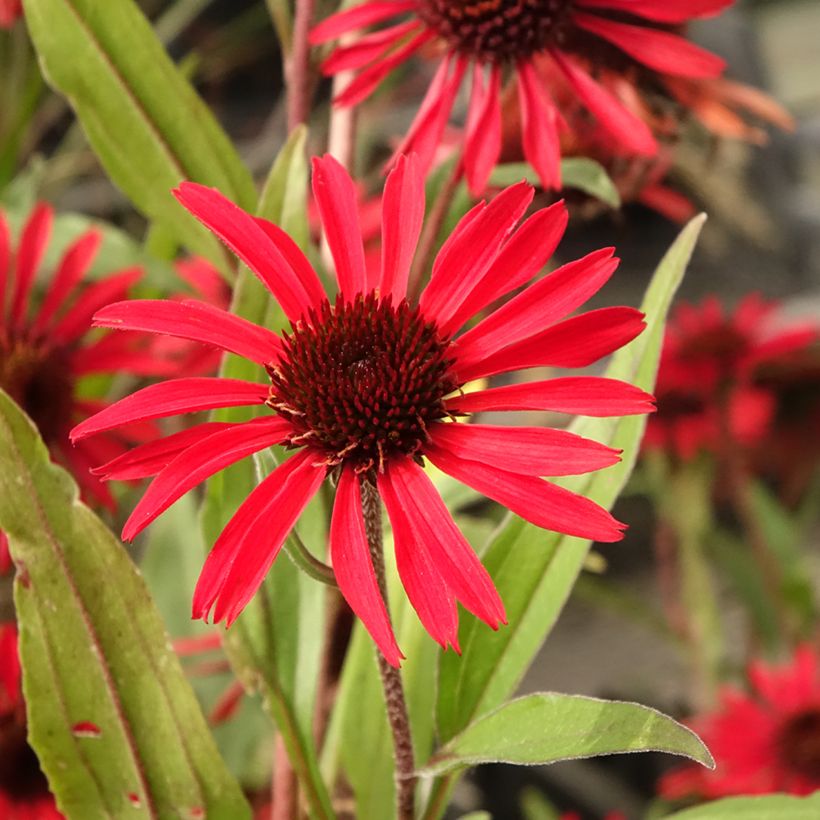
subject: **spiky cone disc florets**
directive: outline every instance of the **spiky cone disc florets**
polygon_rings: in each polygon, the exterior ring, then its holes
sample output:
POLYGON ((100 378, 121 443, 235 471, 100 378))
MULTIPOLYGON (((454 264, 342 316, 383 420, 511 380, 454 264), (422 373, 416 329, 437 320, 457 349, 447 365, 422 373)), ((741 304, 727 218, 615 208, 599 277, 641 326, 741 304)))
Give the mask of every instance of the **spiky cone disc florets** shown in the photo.
POLYGON ((505 622, 504 607, 490 578, 454 522, 422 464, 428 462, 540 526, 596 540, 619 540, 623 527, 598 505, 541 478, 595 470, 616 463, 620 452, 563 430, 462 423, 469 412, 533 409, 600 415, 643 413, 651 409, 650 395, 610 378, 576 377, 494 388, 466 394, 459 389, 469 381, 528 367, 588 365, 634 338, 644 327, 642 314, 630 308, 608 308, 565 318, 603 285, 618 264, 609 248, 555 270, 460 335, 467 321, 533 279, 546 264, 566 226, 566 212, 561 204, 536 212, 516 231, 533 197, 533 188, 522 181, 480 206, 458 224, 434 263, 432 277, 416 305, 406 299, 408 276, 423 220, 423 176, 415 156, 402 158, 387 179, 383 202, 381 268, 374 272, 366 266, 353 182, 333 158, 314 159, 313 192, 335 265, 340 296, 331 306, 308 259, 278 227, 249 215, 215 191, 187 182, 175 193, 182 203, 238 255, 279 301, 293 328, 281 336, 231 314, 195 302, 127 301, 98 312, 98 325, 168 334, 206 343, 256 362, 268 384, 227 379, 180 378, 142 390, 75 428, 76 440, 132 421, 229 406, 255 406, 263 412, 249 423, 204 423, 139 448, 98 468, 107 479, 156 476, 127 522, 122 535, 132 538, 190 488, 238 460, 275 444, 293 451, 245 500, 215 543, 197 584, 193 614, 231 623, 253 595, 303 509, 329 475, 337 484, 330 529, 330 555, 339 589, 392 665, 401 659, 373 568, 363 519, 362 494, 375 486, 390 519, 399 576, 421 621, 440 645, 457 647, 457 600, 493 628, 505 622))

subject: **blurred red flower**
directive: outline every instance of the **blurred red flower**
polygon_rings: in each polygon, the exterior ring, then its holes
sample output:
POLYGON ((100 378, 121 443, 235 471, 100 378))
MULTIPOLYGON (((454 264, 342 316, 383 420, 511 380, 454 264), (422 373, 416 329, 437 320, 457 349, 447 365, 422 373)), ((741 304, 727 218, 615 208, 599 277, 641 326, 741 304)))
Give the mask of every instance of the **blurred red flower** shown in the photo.
POLYGON ((727 311, 715 296, 707 298, 698 306, 683 303, 679 306, 667 328, 656 387, 657 413, 649 419, 644 446, 664 449, 679 458, 689 459, 702 450, 717 452, 729 441, 746 446, 760 442, 770 428, 776 404, 773 390, 757 380, 757 374, 775 363, 785 361, 818 340, 817 324, 785 322, 778 302, 764 300, 759 294, 749 294, 731 311, 727 311))
POLYGON ((705 742, 715 758, 716 768, 712 771, 690 763, 668 773, 659 781, 659 793, 668 800, 693 796, 708 799, 745 794, 751 795, 778 792, 805 795, 820 789, 820 679, 817 654, 810 646, 799 647, 790 662, 778 667, 757 661, 750 664, 747 673, 749 692, 727 687, 721 692, 721 705, 715 712, 691 719, 690 724, 705 742))
POLYGON ((490 3, 468 0, 368 0, 329 17, 312 31, 312 43, 320 44, 375 24, 391 23, 335 49, 322 66, 326 75, 351 70, 360 72, 335 101, 341 105, 354 105, 368 96, 392 70, 425 49, 444 56, 414 121, 397 152, 418 151, 424 167, 429 167, 463 80, 471 72, 471 87, 465 138, 464 165, 470 191, 480 194, 499 155, 501 144, 501 87, 507 71, 515 77, 521 112, 521 137, 524 153, 547 189, 560 187, 560 131, 568 126, 563 109, 541 74, 545 65, 560 75, 584 107, 622 148, 634 154, 655 155, 658 146, 651 129, 616 93, 624 77, 636 88, 647 86, 657 93, 665 77, 689 79, 718 78, 725 66, 721 59, 686 40, 679 32, 691 19, 715 15, 734 0, 668 0, 662 3, 639 0, 578 0, 574 2, 500 0, 490 3), (396 23, 394 19, 405 14, 409 19, 396 23))
POLYGON ((34 752, 28 744, 26 738, 26 715, 21 686, 21 672, 18 652, 16 627, 10 623, 1 623, 0 628, 0 819, 5 820, 61 820, 62 814, 58 811, 34 752))
POLYGON ((0 28, 6 29, 10 28, 23 13, 22 0, 0 0, 0 28))
POLYGON ((626 383, 593 377, 554 379, 463 394, 460 387, 475 379, 538 366, 584 367, 626 344, 644 329, 642 313, 627 307, 604 308, 564 319, 605 284, 617 265, 612 248, 597 251, 542 278, 454 340, 453 336, 469 319, 536 276, 553 253, 567 222, 562 204, 534 213, 515 231, 532 200, 533 188, 522 182, 475 206, 460 222, 434 261, 432 276, 416 306, 406 301, 408 275, 424 217, 423 177, 415 157, 401 158, 386 182, 382 210, 382 262, 380 271, 367 273, 353 181, 333 158, 314 159, 313 190, 336 270, 340 296, 331 305, 312 266, 293 241, 278 226, 245 213, 215 190, 187 182, 176 191, 177 198, 252 269, 278 300, 292 324, 292 332, 281 336, 202 302, 132 301, 106 307, 95 318, 96 325, 161 333, 206 342, 245 357, 267 370, 268 384, 225 379, 182 378, 149 387, 100 412, 71 432, 75 441, 131 422, 220 407, 266 405, 273 412, 241 424, 208 423, 134 450, 99 469, 109 478, 157 476, 125 525, 122 537, 131 539, 193 486, 242 458, 278 443, 297 450, 253 491, 220 535, 203 569, 194 597, 194 616, 232 623, 255 593, 302 510, 330 473, 339 480, 330 530, 330 553, 339 587, 390 663, 401 659, 371 563, 362 511, 362 494, 378 490, 392 523, 399 574, 422 623, 442 646, 457 646, 457 600, 495 629, 506 617, 491 579, 457 528, 422 465, 422 458, 541 527, 601 541, 620 540, 622 525, 596 504, 540 478, 593 471, 617 462, 618 451, 562 430, 453 423, 456 416, 489 410, 543 409, 602 416, 646 413, 652 397, 626 383))

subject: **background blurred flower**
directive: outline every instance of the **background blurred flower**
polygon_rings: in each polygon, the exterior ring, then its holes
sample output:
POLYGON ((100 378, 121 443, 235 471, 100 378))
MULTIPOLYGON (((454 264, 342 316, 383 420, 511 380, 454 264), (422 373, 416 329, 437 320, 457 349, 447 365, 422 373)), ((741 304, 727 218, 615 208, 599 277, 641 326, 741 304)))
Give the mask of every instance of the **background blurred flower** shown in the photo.
POLYGON ((57 809, 35 754, 26 741, 26 715, 21 686, 21 671, 17 643, 17 631, 15 625, 10 623, 0 623, 0 817, 4 820, 58 820, 63 817, 57 809))
POLYGON ((820 788, 820 680, 817 655, 812 647, 802 645, 789 663, 777 667, 756 660, 748 668, 749 693, 727 687, 722 691, 720 708, 712 713, 693 719, 691 723, 715 757, 716 768, 712 771, 699 767, 687 765, 665 775, 659 783, 659 792, 664 798, 675 799, 692 796, 710 799, 733 795, 783 792, 800 795, 809 794, 820 788))
POLYGON ((515 74, 521 113, 521 135, 524 154, 538 174, 545 189, 560 187, 560 130, 568 126, 562 110, 541 74, 545 64, 558 73, 585 107, 620 146, 631 153, 653 155, 658 147, 651 129, 615 93, 625 77, 638 92, 663 90, 662 77, 711 78, 722 74, 724 61, 686 40, 679 32, 690 19, 714 15, 731 4, 732 0, 671 0, 663 4, 625 0, 580 0, 570 3, 539 0, 531 4, 510 0, 488 4, 450 0, 380 0, 358 4, 328 18, 313 30, 312 41, 318 44, 407 13, 411 18, 363 36, 335 50, 322 65, 327 75, 354 69, 360 72, 335 101, 341 105, 354 105, 370 95, 388 73, 425 47, 444 56, 415 119, 397 152, 418 151, 424 168, 430 165, 464 76, 472 69, 472 82, 465 135, 464 162, 467 181, 473 194, 482 192, 501 148, 501 89, 505 70, 515 74))
POLYGON ((460 394, 460 386, 475 379, 538 366, 584 367, 631 341, 645 326, 641 312, 625 307, 606 308, 563 319, 601 288, 618 266, 609 248, 563 266, 534 284, 452 342, 452 337, 467 321, 501 297, 529 282, 546 264, 563 234, 567 216, 561 204, 536 212, 513 234, 533 198, 533 187, 520 182, 468 213, 442 247, 417 307, 406 302, 407 281, 424 214, 423 178, 413 156, 401 159, 387 180, 382 209, 382 263, 379 280, 367 276, 353 181, 332 157, 314 161, 313 190, 335 265, 340 295, 331 307, 313 268, 292 240, 275 225, 250 216, 214 190, 186 182, 176 193, 181 202, 248 264, 270 290, 292 322, 293 332, 283 337, 201 302, 124 302, 97 313, 98 325, 164 333, 209 343, 257 362, 267 370, 270 386, 227 379, 178 379, 137 392, 79 425, 71 434, 76 441, 130 422, 218 407, 267 405, 274 413, 237 425, 206 424, 137 449, 100 469, 109 478, 158 475, 124 526, 123 538, 131 539, 189 489, 235 461, 275 444, 298 449, 253 491, 220 535, 203 569, 194 598, 194 615, 232 623, 254 594, 300 514, 330 472, 339 479, 330 530, 330 551, 339 588, 389 661, 397 665, 401 657, 371 563, 362 510, 362 493, 379 491, 392 523, 399 574, 423 625, 442 646, 457 646, 457 600, 495 629, 506 618, 491 579, 455 525, 435 487, 419 465, 426 456, 435 466, 541 527, 601 541, 620 540, 622 526, 597 504, 540 478, 593 471, 616 463, 618 451, 562 430, 452 423, 455 416, 478 412, 535 409, 603 416, 646 413, 652 397, 626 383, 593 377, 548 380, 460 394))
POLYGON ((23 11, 22 6, 22 0, 0 0, 0 28, 10 28, 18 18, 22 16, 23 11))

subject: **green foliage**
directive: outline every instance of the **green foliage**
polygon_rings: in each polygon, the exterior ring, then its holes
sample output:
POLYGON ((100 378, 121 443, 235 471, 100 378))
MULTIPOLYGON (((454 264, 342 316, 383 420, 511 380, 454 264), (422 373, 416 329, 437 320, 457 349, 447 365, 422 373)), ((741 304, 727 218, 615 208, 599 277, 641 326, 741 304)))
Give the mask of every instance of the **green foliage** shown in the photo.
POLYGON ((692 731, 655 710, 638 704, 551 693, 539 693, 516 699, 472 723, 435 753, 422 770, 426 774, 438 775, 481 763, 502 762, 523 765, 533 765, 608 754, 644 751, 662 751, 689 757, 708 766, 714 765, 708 750, 692 731))
MULTIPOLYGON (((544 531, 511 515, 488 547, 483 559, 506 605, 509 625, 494 633, 475 619, 464 619, 460 634, 463 656, 441 655, 437 711, 439 732, 446 742, 479 716, 496 707, 513 692, 555 622, 575 582, 589 548, 589 541, 544 531)), ((622 379, 650 391, 654 385, 667 311, 684 273, 705 217, 698 217, 687 226, 663 258, 651 282, 642 305, 649 325, 642 335, 614 356, 605 375, 622 379)), ((559 483, 591 498, 606 508, 612 506, 635 464, 646 418, 631 416, 617 419, 585 418, 575 421, 572 431, 624 450, 622 462, 599 472, 564 479, 559 483)))
POLYGON ((808 797, 799 797, 782 794, 776 794, 763 796, 728 798, 719 800, 668 815, 668 820, 815 820, 820 814, 820 792, 808 797))
POLYGON ((193 220, 174 200, 168 191, 185 178, 217 187, 226 195, 248 208, 254 201, 253 182, 237 153, 207 107, 171 61, 147 20, 131 0, 24 0, 26 20, 48 82, 68 99, 109 176, 148 218, 169 229, 196 252, 225 267, 226 256, 216 240, 193 220))
POLYGON ((199 810, 214 818, 242 818, 251 816, 243 795, 220 758, 193 693, 174 654, 144 582, 118 540, 78 498, 77 486, 63 469, 53 464, 33 425, 6 395, 0 392, 0 526, 9 536, 11 551, 19 569, 15 585, 25 696, 29 711, 29 735, 62 811, 72 817, 169 817, 199 810))

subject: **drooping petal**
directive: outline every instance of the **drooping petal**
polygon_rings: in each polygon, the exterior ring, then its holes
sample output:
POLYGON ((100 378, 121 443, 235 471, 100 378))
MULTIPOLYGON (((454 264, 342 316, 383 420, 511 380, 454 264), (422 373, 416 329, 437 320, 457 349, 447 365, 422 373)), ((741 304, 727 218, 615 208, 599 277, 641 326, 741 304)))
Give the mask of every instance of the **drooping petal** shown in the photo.
POLYGON ((257 276, 278 301, 288 318, 295 322, 312 307, 318 307, 290 265, 255 217, 247 213, 218 191, 195 183, 185 182, 172 192, 183 206, 227 245, 257 276))
POLYGON ((313 28, 309 38, 312 45, 318 45, 338 37, 345 32, 369 26, 382 21, 388 18, 416 8, 417 0, 375 0, 371 2, 367 2, 332 15, 313 28))
POLYGON ((505 244, 483 278, 453 315, 449 326, 458 329, 470 318, 499 298, 525 284, 537 274, 549 260, 563 235, 568 219, 568 213, 562 201, 534 213, 520 226, 505 244))
POLYGON ((626 307, 611 307, 588 312, 561 322, 516 344, 512 344, 483 359, 471 358, 463 363, 456 348, 457 361, 455 367, 458 380, 463 384, 474 379, 514 370, 543 366, 566 367, 586 367, 623 346, 640 334, 645 326, 642 312, 626 307))
POLYGON ((277 416, 256 419, 217 431, 208 437, 192 444, 171 461, 154 479, 134 509, 123 527, 122 540, 130 541, 158 516, 191 489, 211 476, 239 460, 272 445, 280 443, 292 429, 287 421, 277 416))
POLYGON ((138 446, 123 454, 91 470, 93 474, 104 480, 136 480, 155 475, 174 460, 182 451, 219 431, 234 425, 226 422, 205 422, 170 435, 138 446))
POLYGON ((268 394, 268 388, 264 385, 233 379, 202 377, 191 377, 171 380, 148 386, 103 409, 95 415, 76 426, 71 432, 71 440, 75 442, 90 435, 137 421, 166 417, 181 414, 234 406, 247 406, 264 404, 268 394))
POLYGON ((548 98, 546 89, 529 61, 523 60, 517 63, 518 93, 522 119, 522 143, 525 157, 535 170, 545 189, 557 189, 561 186, 560 153, 558 134, 558 116, 553 103, 548 98))
POLYGON ((577 25, 611 43, 641 63, 659 72, 688 77, 718 77, 725 69, 725 60, 675 34, 646 27, 611 21, 595 15, 573 12, 573 20, 577 25))
POLYGON ((103 236, 99 230, 90 230, 79 237, 64 254, 44 298, 33 324, 34 333, 42 332, 54 315, 64 303, 67 297, 90 267, 99 249, 103 236))
POLYGON ((395 554, 399 576, 410 601, 424 627, 437 643, 445 649, 451 644, 458 653, 458 615, 454 596, 428 551, 424 542, 418 535, 416 518, 402 505, 385 473, 378 476, 378 488, 386 509, 393 529, 395 554))
POLYGON ((398 667, 403 656, 396 642, 385 603, 374 571, 364 524, 359 480, 350 467, 342 471, 336 493, 330 528, 330 546, 332 566, 340 590, 353 611, 358 616, 384 656, 391 665, 398 667))
POLYGON ((316 463, 317 455, 306 448, 278 467, 256 490, 265 489, 258 494, 254 491, 239 509, 218 540, 207 560, 196 589, 194 606, 204 618, 213 606, 214 622, 225 621, 229 627, 256 592, 276 557, 285 539, 309 501, 314 496, 325 477, 326 465, 316 463))
POLYGON ((617 267, 619 260, 613 256, 614 248, 605 248, 593 252, 585 257, 562 266, 526 289, 492 313, 458 339, 459 360, 474 361, 485 358, 503 348, 522 341, 544 330, 582 305, 606 283, 617 267))
POLYGON ((415 537, 421 542, 452 591, 466 608, 494 629, 506 621, 504 606, 489 575, 453 520, 438 492, 422 468, 409 459, 392 461, 387 467, 383 481, 389 482, 398 504, 402 505, 414 530, 415 537))
POLYGON ((70 309, 60 318, 51 331, 50 335, 65 344, 75 341, 85 334, 91 327, 93 315, 103 306, 125 298, 130 288, 139 280, 143 273, 141 268, 135 267, 110 276, 85 288, 70 309))
MULTIPOLYGON (((0 317, 4 317, 5 313, 6 293, 9 274, 11 270, 11 239, 10 232, 4 212, 0 209, 0 317)), ((2 531, 0 531, 0 538, 4 538, 2 531)))
POLYGON ((452 397, 445 402, 448 411, 475 413, 485 411, 541 410, 597 417, 619 416, 648 413, 654 411, 654 400, 651 395, 630 384, 618 380, 591 376, 558 378, 497 387, 452 397))
POLYGON ((323 73, 327 76, 343 71, 356 70, 385 54, 392 46, 413 30, 419 27, 418 20, 411 20, 360 37, 351 44, 337 47, 322 63, 320 67, 323 73))
POLYGON ((463 221, 454 229, 452 242, 440 251, 434 262, 431 277, 419 300, 420 309, 427 318, 436 322, 442 334, 447 335, 454 330, 453 321, 463 303, 480 283, 485 273, 497 256, 502 243, 511 233, 531 202, 534 194, 534 187, 523 181, 507 188, 499 194, 465 226, 463 221))
POLYGON ((419 168, 416 155, 401 156, 385 182, 382 210, 382 256, 379 289, 383 299, 391 295, 394 306, 406 296, 408 277, 423 222, 425 206, 424 180, 419 168))
POLYGON ((551 50, 551 55, 574 91, 596 118, 626 150, 639 154, 652 156, 658 152, 658 145, 648 125, 624 106, 619 100, 596 81, 576 63, 556 50, 551 50))
POLYGON ((36 206, 23 229, 19 241, 15 269, 15 280, 11 308, 11 321, 18 325, 24 320, 30 291, 37 270, 44 256, 51 233, 53 218, 53 212, 49 205, 41 203, 36 206))
POLYGON ((110 373, 127 372, 134 376, 172 377, 179 373, 180 363, 172 357, 159 356, 146 342, 146 338, 136 338, 131 334, 119 334, 107 333, 92 344, 75 347, 70 359, 71 370, 75 377, 95 373, 110 373))
POLYGON ((347 299, 352 300, 355 295, 367 291, 367 280, 361 227, 359 219, 355 185, 346 170, 335 158, 328 154, 321 158, 313 157, 312 191, 318 207, 324 233, 334 260, 339 290, 347 299))
POLYGON ((281 341, 276 335, 266 329, 221 309, 196 300, 186 300, 179 302, 167 300, 130 300, 108 305, 94 315, 94 326, 163 334, 211 345, 236 354, 263 365, 276 359, 281 349, 281 341))
POLYGON ((587 473, 613 465, 620 460, 620 451, 565 430, 534 427, 513 427, 460 423, 437 423, 430 426, 429 431, 434 444, 463 458, 481 462, 489 466, 499 466, 511 472, 535 476, 560 476, 587 473))
POLYGON ((484 191, 491 173, 499 158, 501 147, 501 119, 500 88, 501 72, 499 66, 493 65, 490 70, 488 86, 485 91, 483 84, 483 66, 478 62, 474 65, 473 82, 465 139, 464 159, 466 180, 471 194, 478 196, 484 191))
POLYGON ((447 449, 430 443, 425 450, 425 454, 435 466, 470 487, 505 506, 518 515, 539 527, 574 536, 605 542, 621 541, 623 525, 618 522, 604 509, 588 499, 536 477, 521 475, 460 457, 447 449))
POLYGON ((600 8, 626 12, 630 14, 659 22, 672 23, 684 23, 692 19, 716 15, 735 2, 735 0, 665 0, 661 3, 656 0, 580 0, 579 5, 585 8, 600 8))

